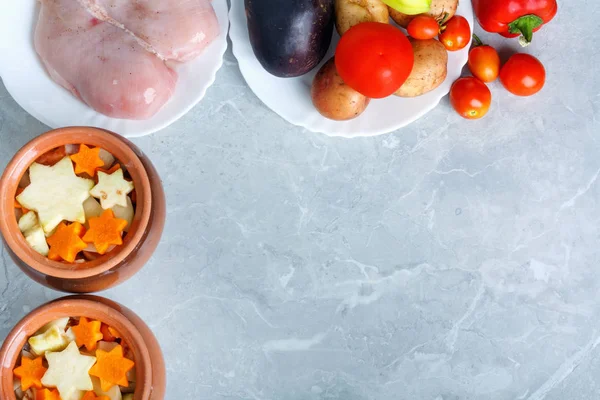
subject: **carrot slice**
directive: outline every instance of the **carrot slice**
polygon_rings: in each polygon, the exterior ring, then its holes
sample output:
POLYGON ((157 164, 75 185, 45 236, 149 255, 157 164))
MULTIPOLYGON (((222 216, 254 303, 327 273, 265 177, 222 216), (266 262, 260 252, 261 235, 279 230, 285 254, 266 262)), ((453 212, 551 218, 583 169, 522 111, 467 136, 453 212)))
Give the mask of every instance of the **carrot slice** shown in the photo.
POLYGON ((101 150, 99 147, 91 148, 81 143, 79 150, 79 152, 70 156, 71 160, 75 163, 75 173, 78 174, 86 173, 91 177, 95 176, 96 170, 104 165, 104 161, 100 158, 99 154, 101 150))
POLYGON ((26 357, 22 357, 21 364, 18 368, 15 368, 13 372, 15 376, 21 379, 21 388, 24 393, 32 387, 39 389, 43 388, 41 381, 42 378, 48 369, 43 366, 43 357, 39 357, 34 359, 30 359, 26 357))
POLYGON ((78 325, 72 327, 73 332, 75 335, 76 340, 76 344, 80 347, 85 346, 87 350, 91 352, 95 350, 97 346, 97 342, 103 339, 103 335, 100 331, 102 325, 100 321, 89 321, 86 317, 81 317, 79 321, 78 325))

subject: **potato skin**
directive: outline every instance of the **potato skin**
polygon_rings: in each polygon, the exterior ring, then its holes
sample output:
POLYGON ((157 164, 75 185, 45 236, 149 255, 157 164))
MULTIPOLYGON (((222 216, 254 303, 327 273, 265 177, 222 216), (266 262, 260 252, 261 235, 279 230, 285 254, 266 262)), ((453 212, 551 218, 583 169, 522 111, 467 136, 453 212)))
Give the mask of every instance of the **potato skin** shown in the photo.
MULTIPOLYGON (((456 13, 459 0, 432 0, 430 11, 420 15, 428 15, 437 19, 445 16, 445 21, 446 21, 453 17, 456 13)), ((389 13, 392 19, 399 25, 404 28, 407 28, 408 24, 418 15, 407 15, 399 12, 390 7, 389 9, 389 13)))
POLYGON ((341 121, 353 119, 358 116, 365 110, 369 103, 370 99, 351 88, 343 82, 336 69, 334 58, 332 58, 319 70, 313 81, 311 89, 311 95, 313 103, 317 110, 325 117, 334 120, 341 121))
POLYGON ((443 83, 447 75, 447 71, 448 53, 443 44, 434 39, 422 40, 411 39, 411 43, 414 51, 415 61, 412 72, 407 80, 395 94, 401 97, 416 97, 432 91, 443 83))
POLYGON ((376 22, 389 23, 389 16, 388 7, 380 0, 335 0, 336 28, 340 36, 353 26, 363 22, 376 22))

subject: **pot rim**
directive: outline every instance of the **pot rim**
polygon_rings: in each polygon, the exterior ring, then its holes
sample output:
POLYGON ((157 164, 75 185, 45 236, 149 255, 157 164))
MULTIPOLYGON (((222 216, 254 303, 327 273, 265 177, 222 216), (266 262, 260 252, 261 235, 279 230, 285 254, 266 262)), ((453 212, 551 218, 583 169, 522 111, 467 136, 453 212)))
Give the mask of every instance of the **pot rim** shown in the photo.
POLYGON ((47 323, 59 318, 70 317, 85 317, 99 320, 115 328, 120 334, 133 351, 136 371, 136 388, 134 392, 134 400, 140 400, 149 399, 152 392, 152 363, 149 350, 139 329, 120 311, 106 304, 94 300, 94 296, 68 296, 47 303, 33 310, 17 323, 9 333, 0 349, 0 398, 8 400, 16 400, 13 371, 23 347, 28 338, 47 323))
POLYGON ((152 204, 151 186, 148 174, 141 160, 131 146, 131 142, 111 131, 90 127, 65 127, 46 132, 27 143, 17 152, 6 167, 0 181, 0 231, 6 244, 19 259, 36 271, 52 277, 66 279, 81 279, 99 275, 119 265, 132 253, 143 239, 150 220, 152 204), (110 152, 120 162, 126 165, 134 184, 137 197, 136 209, 133 222, 129 232, 125 237, 122 245, 95 260, 79 264, 67 264, 49 259, 37 253, 31 248, 18 228, 18 222, 14 216, 14 197, 20 180, 33 162, 41 155, 57 147, 69 144, 83 144, 101 147, 110 152), (75 141, 67 138, 75 134, 81 139, 75 141))

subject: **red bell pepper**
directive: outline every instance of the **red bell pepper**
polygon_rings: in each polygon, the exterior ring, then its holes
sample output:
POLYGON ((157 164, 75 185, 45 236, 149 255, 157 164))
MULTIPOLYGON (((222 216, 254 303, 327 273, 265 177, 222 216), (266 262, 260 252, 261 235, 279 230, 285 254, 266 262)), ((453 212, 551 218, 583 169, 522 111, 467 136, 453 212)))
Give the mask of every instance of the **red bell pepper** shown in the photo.
POLYGON ((516 37, 521 35, 519 41, 524 47, 532 41, 533 33, 537 31, 546 23, 552 20, 556 14, 558 9, 557 0, 473 0, 474 10, 478 20, 483 29, 489 32, 498 33, 506 37, 516 37))

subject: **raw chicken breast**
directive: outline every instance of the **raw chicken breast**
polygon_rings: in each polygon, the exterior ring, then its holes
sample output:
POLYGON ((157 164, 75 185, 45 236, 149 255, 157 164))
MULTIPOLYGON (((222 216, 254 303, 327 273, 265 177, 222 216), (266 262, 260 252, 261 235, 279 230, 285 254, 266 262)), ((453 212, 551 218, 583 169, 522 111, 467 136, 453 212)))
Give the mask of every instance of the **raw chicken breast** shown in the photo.
POLYGON ((210 0, 83 0, 93 12, 103 15, 117 24, 123 26, 145 42, 163 59, 184 62, 197 57, 219 34, 219 28, 218 21, 210 0))
POLYGON ((98 112, 115 118, 144 119, 151 117, 168 101, 174 91, 178 75, 165 65, 163 61, 142 47, 132 35, 121 29, 95 18, 76 0, 41 0, 42 5, 35 36, 35 48, 53 79, 98 112))

